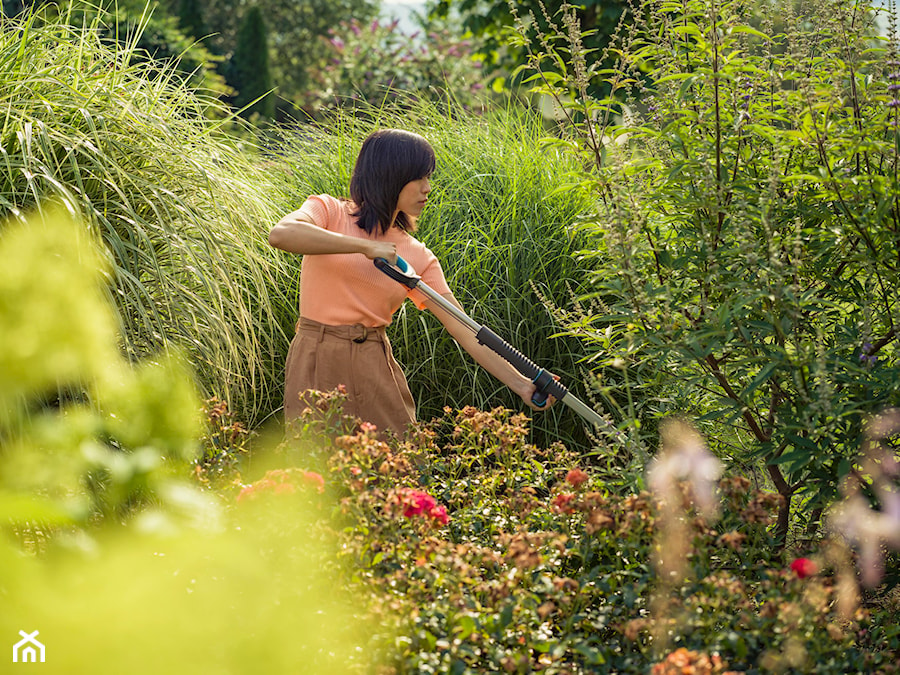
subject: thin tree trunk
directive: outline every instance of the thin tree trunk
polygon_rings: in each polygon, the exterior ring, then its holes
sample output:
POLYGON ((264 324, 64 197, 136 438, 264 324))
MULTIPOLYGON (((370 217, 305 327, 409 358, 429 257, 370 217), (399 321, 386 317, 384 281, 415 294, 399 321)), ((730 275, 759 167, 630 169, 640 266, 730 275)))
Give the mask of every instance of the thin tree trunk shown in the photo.
POLYGON ((783 500, 779 509, 776 529, 775 533, 776 537, 776 549, 781 550, 785 547, 789 528, 791 501, 793 490, 787 483, 777 465, 769 464, 766 468, 779 494, 782 496, 783 500))

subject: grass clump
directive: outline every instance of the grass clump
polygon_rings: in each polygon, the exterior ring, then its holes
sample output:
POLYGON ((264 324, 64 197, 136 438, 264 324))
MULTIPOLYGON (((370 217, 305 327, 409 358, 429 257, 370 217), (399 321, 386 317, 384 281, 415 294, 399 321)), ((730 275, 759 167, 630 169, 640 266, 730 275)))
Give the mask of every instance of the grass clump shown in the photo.
POLYGON ((271 410, 280 393, 281 364, 274 356, 285 335, 276 321, 268 265, 272 262, 264 236, 282 198, 276 174, 253 159, 253 153, 226 138, 221 123, 209 122, 210 114, 225 115, 218 101, 186 86, 171 70, 160 70, 150 62, 134 57, 135 41, 112 46, 101 41, 99 21, 80 29, 60 23, 40 24, 32 15, 16 20, 4 19, 0 40, 0 103, 4 112, 0 138, 0 206, 15 219, 52 201, 83 217, 86 228, 101 237, 110 266, 111 293, 122 332, 122 350, 134 360, 175 344, 187 351, 204 391, 223 397, 251 421, 271 410))

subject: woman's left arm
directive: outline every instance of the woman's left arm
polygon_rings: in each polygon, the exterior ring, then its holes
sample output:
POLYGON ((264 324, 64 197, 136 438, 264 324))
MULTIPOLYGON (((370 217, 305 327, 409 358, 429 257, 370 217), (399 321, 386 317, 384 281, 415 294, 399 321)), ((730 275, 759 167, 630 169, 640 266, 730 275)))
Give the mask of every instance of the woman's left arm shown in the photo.
MULTIPOLYGON (((451 314, 430 299, 424 302, 426 308, 432 312, 439 319, 446 329, 454 338, 473 358, 478 364, 520 396, 529 407, 535 410, 543 410, 553 403, 552 396, 543 407, 536 406, 530 401, 536 388, 530 380, 522 375, 507 361, 492 350, 479 343, 472 331, 461 323, 451 314)), ((462 307, 452 293, 442 294, 445 299, 462 311, 462 307)))

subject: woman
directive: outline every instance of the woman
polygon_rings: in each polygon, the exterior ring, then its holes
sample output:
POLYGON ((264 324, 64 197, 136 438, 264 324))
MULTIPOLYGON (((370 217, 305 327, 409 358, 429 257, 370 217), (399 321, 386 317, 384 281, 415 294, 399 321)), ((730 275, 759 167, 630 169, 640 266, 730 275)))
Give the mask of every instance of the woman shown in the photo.
POLYGON ((420 308, 432 311, 452 336, 479 364, 518 394, 528 406, 537 409, 530 401, 536 387, 497 354, 478 343, 471 331, 417 289, 410 290, 379 271, 371 261, 380 256, 395 265, 398 255, 410 263, 423 282, 459 307, 447 284, 440 263, 430 250, 411 236, 431 190, 430 178, 436 164, 433 149, 423 137, 403 130, 389 129, 374 132, 362 144, 350 183, 350 201, 326 195, 310 196, 301 208, 285 216, 269 233, 269 244, 279 249, 304 256, 301 267, 300 317, 286 362, 284 407, 287 422, 298 416, 305 406, 302 393, 310 389, 330 391, 344 384, 348 398, 343 412, 376 425, 379 430, 403 434, 415 418, 415 404, 403 372, 394 359, 384 328, 407 296, 420 308))

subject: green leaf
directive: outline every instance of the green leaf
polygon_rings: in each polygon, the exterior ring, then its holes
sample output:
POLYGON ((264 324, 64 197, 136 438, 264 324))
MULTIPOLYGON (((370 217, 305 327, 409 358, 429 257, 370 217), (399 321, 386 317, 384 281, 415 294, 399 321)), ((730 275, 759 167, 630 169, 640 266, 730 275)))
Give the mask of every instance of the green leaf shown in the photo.
POLYGON ((766 41, 772 41, 772 38, 768 35, 752 27, 744 25, 739 25, 731 28, 729 32, 733 34, 736 33, 740 33, 752 35, 760 38, 766 41))
POLYGON ((806 466, 812 461, 814 454, 807 449, 803 448, 796 448, 788 452, 784 453, 780 456, 771 460, 769 463, 775 465, 780 465, 785 467, 790 474, 806 466))
POLYGON ((469 614, 463 614, 458 618, 457 635, 461 640, 465 640, 477 630, 477 624, 474 618, 469 614))
POLYGON ((766 381, 778 367, 780 364, 777 362, 770 362, 765 365, 741 393, 741 397, 745 399, 749 399, 750 395, 766 381))
POLYGON ((819 448, 817 444, 811 440, 805 437, 799 436, 795 434, 788 433, 785 437, 793 446, 797 446, 805 448, 811 451, 818 451, 819 448))
POLYGON ((514 608, 512 604, 506 604, 500 613, 499 622, 500 623, 499 628, 501 631, 506 629, 512 621, 514 608))

